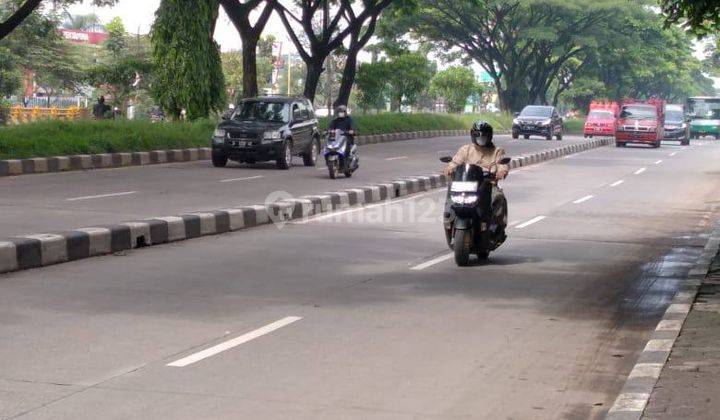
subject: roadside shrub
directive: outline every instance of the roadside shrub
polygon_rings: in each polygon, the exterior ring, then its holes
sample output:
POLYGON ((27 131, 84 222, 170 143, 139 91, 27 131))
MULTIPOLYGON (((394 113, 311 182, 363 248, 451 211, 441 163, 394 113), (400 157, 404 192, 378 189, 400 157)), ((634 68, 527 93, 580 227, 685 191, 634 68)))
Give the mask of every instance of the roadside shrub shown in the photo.
MULTIPOLYGON (((186 123, 152 123, 146 120, 100 120, 54 121, 48 120, 14 126, 7 126, 0 130, 0 159, 13 159, 81 154, 127 152, 194 147, 207 147, 210 143, 210 138, 217 122, 214 118, 186 123)), ((484 119, 493 124, 498 132, 510 130, 511 117, 499 114, 476 115, 422 114, 388 114, 353 116, 357 123, 359 134, 378 134, 415 131, 469 129, 474 121, 484 119)), ((320 127, 323 131, 328 125, 328 118, 320 118, 320 127)))

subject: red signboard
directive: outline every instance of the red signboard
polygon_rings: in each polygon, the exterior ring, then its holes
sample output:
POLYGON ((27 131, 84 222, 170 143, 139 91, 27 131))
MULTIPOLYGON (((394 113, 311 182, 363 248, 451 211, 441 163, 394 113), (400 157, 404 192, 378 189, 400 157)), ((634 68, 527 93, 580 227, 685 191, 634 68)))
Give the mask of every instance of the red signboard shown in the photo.
POLYGON ((83 44, 87 44, 98 45, 102 44, 108 37, 108 33, 98 32, 94 32, 78 30, 66 29, 60 29, 62 36, 66 39, 72 42, 83 44))

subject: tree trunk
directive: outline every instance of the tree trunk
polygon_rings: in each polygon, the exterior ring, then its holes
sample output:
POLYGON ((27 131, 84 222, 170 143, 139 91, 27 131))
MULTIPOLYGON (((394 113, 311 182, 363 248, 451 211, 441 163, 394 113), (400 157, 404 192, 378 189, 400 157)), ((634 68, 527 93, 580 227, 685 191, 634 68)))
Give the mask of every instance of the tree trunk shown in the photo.
POLYGON ((255 97, 258 96, 257 69, 257 55, 256 51, 259 38, 251 37, 250 38, 242 40, 243 48, 242 52, 243 54, 243 92, 242 94, 243 98, 255 97))
POLYGON ((23 22, 40 4, 42 0, 28 0, 19 7, 13 14, 4 21, 0 22, 0 40, 4 39, 7 36, 23 22))
POLYGON ((344 67, 340 86, 337 98, 333 105, 334 109, 341 105, 347 106, 351 95, 353 84, 354 86, 357 70, 357 56, 359 51, 350 50, 348 53, 344 67))
POLYGON ((312 60, 306 63, 307 67, 306 77, 304 91, 304 96, 312 102, 314 102, 320 80, 324 69, 323 68, 324 57, 321 58, 317 57, 313 57, 312 60))

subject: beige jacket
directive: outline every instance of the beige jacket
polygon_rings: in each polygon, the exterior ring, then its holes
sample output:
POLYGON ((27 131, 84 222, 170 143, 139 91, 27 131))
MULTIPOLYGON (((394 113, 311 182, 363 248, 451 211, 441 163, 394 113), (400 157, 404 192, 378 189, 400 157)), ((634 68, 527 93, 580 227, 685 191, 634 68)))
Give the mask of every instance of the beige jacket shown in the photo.
MULTIPOLYGON (((461 147, 448 165, 446 173, 450 174, 459 166, 468 163, 477 165, 489 170, 493 170, 496 163, 502 159, 505 154, 505 149, 493 147, 491 148, 479 146, 471 143, 461 147)), ((503 179, 509 174, 509 165, 504 165, 498 164, 496 178, 503 179)))

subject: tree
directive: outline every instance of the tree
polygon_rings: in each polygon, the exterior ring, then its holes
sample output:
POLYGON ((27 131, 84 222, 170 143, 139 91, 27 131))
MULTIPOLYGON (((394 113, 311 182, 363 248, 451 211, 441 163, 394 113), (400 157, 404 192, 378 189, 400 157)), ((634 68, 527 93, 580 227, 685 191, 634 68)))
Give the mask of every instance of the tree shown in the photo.
POLYGON ((720 3, 715 0, 660 0, 661 9, 666 19, 667 24, 681 24, 692 32, 701 37, 720 31, 720 3))
POLYGON ((437 73, 431 81, 431 92, 436 95, 443 97, 446 105, 449 111, 455 113, 460 113, 464 111, 468 99, 472 94, 476 87, 475 76, 472 70, 466 67, 454 66, 437 73))
MULTIPOLYGON (((37 11, 42 7, 43 0, 27 0, 23 1, 17 0, 10 0, 0 4, 0 41, 6 37, 26 20, 32 13, 37 11)), ((98 6, 107 6, 116 4, 117 0, 93 0, 92 4, 98 6)), ((54 0, 54 5, 69 5, 83 0, 54 0)))
POLYGON ((116 59, 122 56, 128 50, 128 45, 125 27, 120 17, 114 17, 106 26, 108 37, 105 43, 105 47, 112 55, 116 59))
POLYGON ((359 67, 357 74, 358 102, 364 113, 371 109, 384 109, 389 89, 388 81, 390 73, 390 68, 385 61, 370 63, 362 63, 359 67))
POLYGON ((78 30, 90 30, 102 26, 99 17, 93 13, 81 15, 73 15, 66 12, 63 23, 63 27, 67 29, 78 30))
POLYGON ((130 57, 122 57, 110 63, 102 64, 93 67, 86 72, 85 81, 91 85, 99 88, 111 96, 113 103, 118 106, 124 105, 133 92, 137 90, 140 86, 136 85, 136 81, 142 81, 148 79, 153 68, 151 61, 130 57))
POLYGON ((223 8, 236 28, 241 38, 242 46, 242 68, 243 86, 242 93, 243 97, 252 97, 258 95, 257 65, 257 49, 260 38, 275 6, 275 0, 220 0, 223 8), (251 14, 262 5, 260 13, 253 27, 250 19, 251 14))
POLYGON ((393 58, 388 63, 389 68, 388 75, 388 93, 391 104, 391 109, 395 112, 401 111, 401 106, 411 106, 416 104, 420 95, 429 88, 430 81, 434 73, 434 68, 427 58, 421 53, 416 52, 414 53, 406 53, 393 58))
POLYGON ((391 4, 392 0, 382 0, 378 1, 364 1, 365 9, 368 13, 356 14, 352 7, 346 8, 344 18, 351 29, 349 36, 349 44, 346 53, 346 58, 343 70, 338 96, 333 105, 335 107, 348 104, 357 73, 358 54, 368 43, 375 32, 378 21, 383 10, 391 4))
POLYGON ((331 10, 329 0, 303 0, 297 2, 300 14, 298 15, 279 2, 276 3, 276 8, 289 36, 307 67, 304 96, 312 101, 314 101, 320 79, 324 70, 323 64, 330 54, 342 46, 344 41, 353 31, 357 31, 375 15, 379 15, 380 11, 385 8, 390 0, 365 0, 361 2, 363 9, 357 14, 353 9, 353 0, 338 0, 331 10), (347 25, 340 25, 343 21, 347 25), (299 31, 296 26, 300 27, 299 31))
POLYGON ((622 0, 458 0, 450 2, 439 0, 417 0, 413 17, 410 23, 416 36, 434 41, 441 50, 450 52, 460 50, 479 64, 493 78, 503 110, 518 110, 528 103, 547 103, 549 90, 560 69, 569 60, 591 49, 597 49, 622 5, 622 0))
POLYGON ((17 64, 10 50, 0 46, 0 100, 5 97, 13 94, 20 88, 21 82, 21 77, 17 67, 17 64))
POLYGON ((156 19, 151 32, 152 54, 155 67, 155 78, 152 89, 153 94, 161 105, 174 116, 179 116, 184 108, 188 119, 206 118, 211 111, 219 111, 225 102, 224 82, 218 45, 213 39, 214 26, 217 18, 219 5, 217 0, 201 0, 190 2, 179 0, 162 0, 156 14, 156 19))

